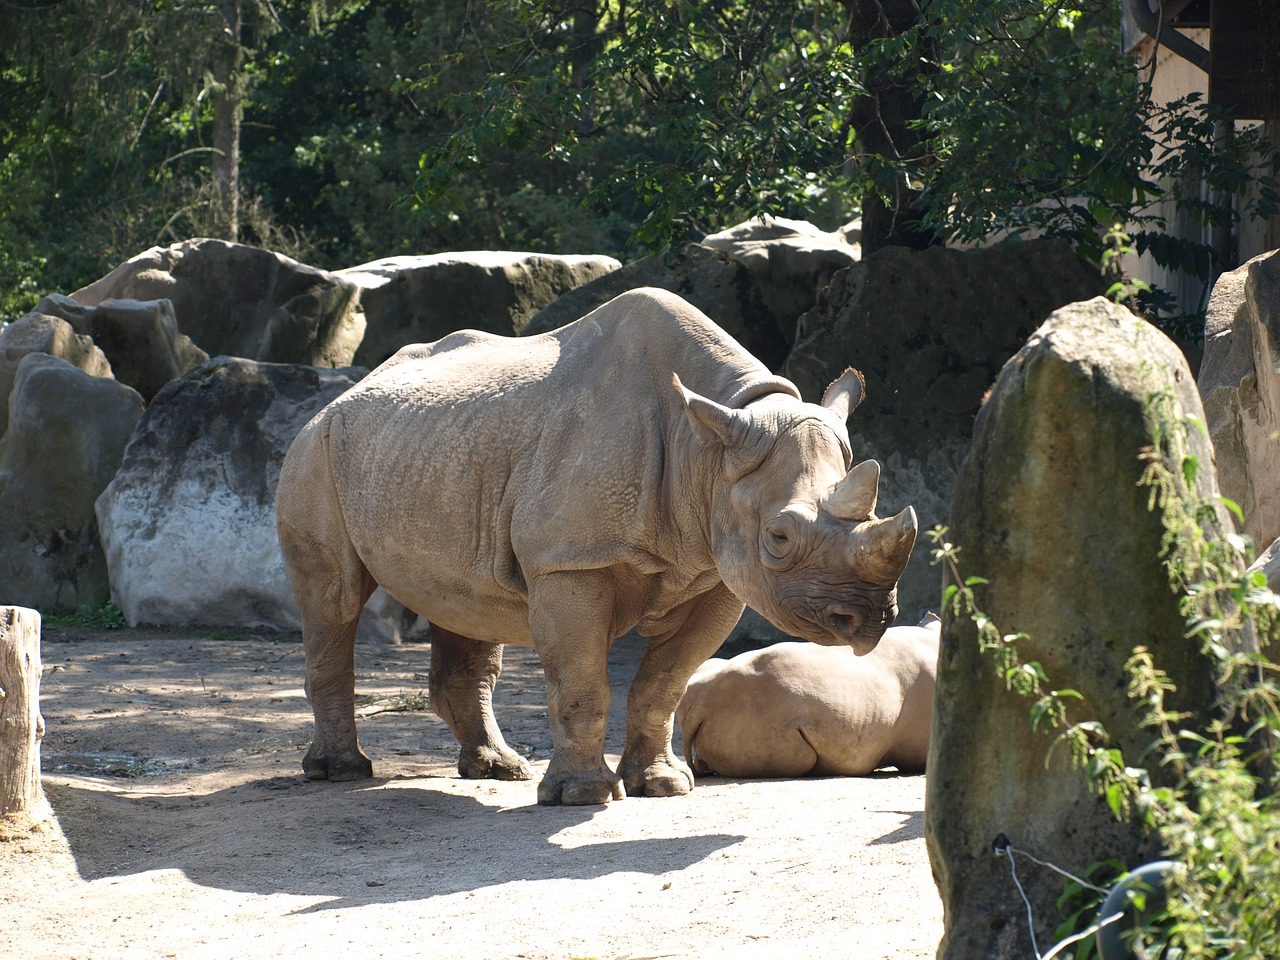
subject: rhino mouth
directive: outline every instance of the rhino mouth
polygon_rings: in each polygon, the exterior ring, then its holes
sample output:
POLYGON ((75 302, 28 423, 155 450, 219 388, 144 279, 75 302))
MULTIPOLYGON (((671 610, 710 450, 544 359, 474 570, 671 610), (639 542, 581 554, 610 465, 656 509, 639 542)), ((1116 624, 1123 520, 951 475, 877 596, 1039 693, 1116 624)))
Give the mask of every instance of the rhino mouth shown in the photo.
POLYGON ((885 631, 897 616, 896 595, 891 591, 882 604, 867 604, 847 602, 833 602, 818 610, 807 611, 808 615, 803 617, 819 629, 820 635, 809 637, 815 642, 827 645, 846 645, 852 647, 857 655, 862 655, 871 651, 878 643, 885 631))
POLYGON ((851 646, 858 655, 870 652, 878 643, 887 628, 896 616, 896 607, 890 607, 877 616, 869 611, 828 611, 823 619, 822 625, 834 639, 834 643, 851 646))
POLYGON ((826 646, 850 646, 858 656, 865 654, 875 648, 885 631, 897 616, 896 589, 878 589, 871 590, 853 590, 834 596, 792 593, 774 597, 772 602, 755 607, 783 631, 795 637, 826 646))

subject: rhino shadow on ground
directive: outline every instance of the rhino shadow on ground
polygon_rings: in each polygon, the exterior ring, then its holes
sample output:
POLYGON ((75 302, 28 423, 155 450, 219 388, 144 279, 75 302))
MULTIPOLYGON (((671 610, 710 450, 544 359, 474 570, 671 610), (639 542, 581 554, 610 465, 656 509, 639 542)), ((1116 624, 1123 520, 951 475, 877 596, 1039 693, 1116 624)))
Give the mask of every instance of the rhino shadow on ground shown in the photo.
MULTIPOLYGON (((91 782, 49 784, 47 792, 83 880, 93 881, 175 869, 200 886, 265 896, 280 894, 327 900, 300 905, 293 913, 309 913, 349 907, 462 894, 505 883, 593 879, 620 871, 655 875, 677 871, 745 840, 744 835, 721 833, 696 836, 634 837, 575 845, 555 838, 600 814, 602 807, 498 806, 431 786, 448 778, 405 776, 350 783, 309 782, 300 777, 275 777, 253 780, 206 795, 161 794, 125 796, 91 782), (231 830, 237 835, 234 851, 226 841, 231 830)), ((488 782, 465 783, 487 797, 488 782)))

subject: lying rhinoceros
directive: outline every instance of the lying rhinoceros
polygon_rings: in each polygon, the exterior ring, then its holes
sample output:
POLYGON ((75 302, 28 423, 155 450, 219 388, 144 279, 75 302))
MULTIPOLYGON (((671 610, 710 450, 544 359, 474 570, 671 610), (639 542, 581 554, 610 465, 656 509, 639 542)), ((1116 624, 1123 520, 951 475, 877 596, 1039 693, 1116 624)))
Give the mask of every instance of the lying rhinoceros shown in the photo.
POLYGON ((277 503, 278 536, 301 613, 315 736, 302 764, 308 777, 347 780, 372 776, 372 765, 358 745, 353 713, 353 643, 360 610, 377 585, 433 624, 431 699, 461 744, 459 771, 465 776, 523 780, 530 768, 502 739, 490 706, 504 644, 534 645, 545 670, 554 751, 538 792, 539 803, 599 804, 624 794, 675 795, 692 789, 693 774, 672 750, 673 712, 691 673, 723 642, 747 602, 793 636, 870 651, 896 614, 895 587, 915 541, 916 517, 910 506, 891 519, 874 518, 879 466, 870 460, 852 467, 845 417, 862 397, 861 376, 849 370, 827 389, 821 406, 802 402, 794 385, 770 372, 694 307, 669 292, 645 289, 625 293, 573 324, 540 336, 514 340, 466 330, 430 344, 405 347, 317 415, 294 440, 281 470, 277 503), (626 743, 616 776, 602 757, 610 691, 605 659, 611 641, 633 628, 650 641, 628 694, 626 743))
POLYGON ((939 646, 940 621, 934 616, 916 626, 890 627, 874 651, 860 658, 844 648, 785 642, 739 655, 730 660, 710 659, 695 672, 677 709, 685 757, 696 774, 716 773, 732 777, 797 777, 810 774, 860 776, 891 765, 906 773, 924 771, 928 750, 939 646))

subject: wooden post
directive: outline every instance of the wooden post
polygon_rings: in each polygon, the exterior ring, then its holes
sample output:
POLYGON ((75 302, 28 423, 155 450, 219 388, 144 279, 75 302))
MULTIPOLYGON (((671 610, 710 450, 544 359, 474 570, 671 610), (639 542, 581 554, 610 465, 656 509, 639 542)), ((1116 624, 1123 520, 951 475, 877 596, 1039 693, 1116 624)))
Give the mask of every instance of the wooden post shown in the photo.
POLYGON ((39 745, 44 733, 44 722, 39 710, 39 684, 41 673, 40 645, 41 617, 36 610, 20 607, 0 606, 0 816, 13 821, 22 820, 35 813, 42 800, 39 745))

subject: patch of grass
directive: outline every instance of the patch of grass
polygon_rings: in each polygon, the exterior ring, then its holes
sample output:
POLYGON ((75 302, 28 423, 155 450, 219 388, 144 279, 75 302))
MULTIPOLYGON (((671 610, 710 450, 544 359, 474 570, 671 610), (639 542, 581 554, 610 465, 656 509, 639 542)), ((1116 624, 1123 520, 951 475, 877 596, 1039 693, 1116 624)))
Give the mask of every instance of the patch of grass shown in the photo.
POLYGON ((121 610, 115 603, 110 601, 94 609, 74 612, 55 612, 42 615, 42 622, 53 627, 69 628, 74 627, 112 630, 126 627, 127 623, 121 610))

